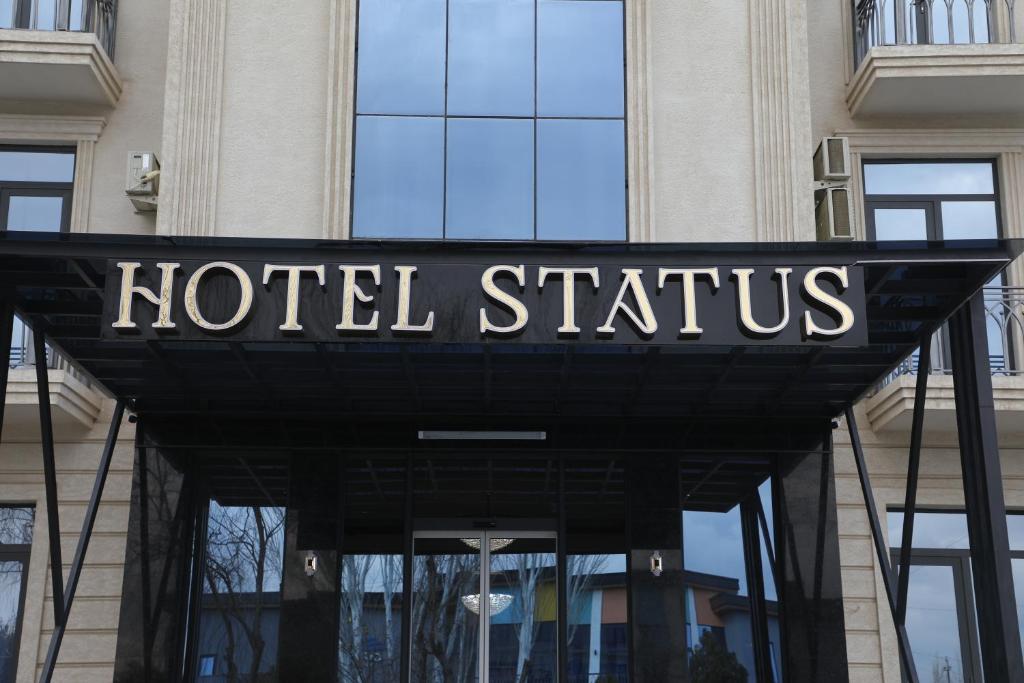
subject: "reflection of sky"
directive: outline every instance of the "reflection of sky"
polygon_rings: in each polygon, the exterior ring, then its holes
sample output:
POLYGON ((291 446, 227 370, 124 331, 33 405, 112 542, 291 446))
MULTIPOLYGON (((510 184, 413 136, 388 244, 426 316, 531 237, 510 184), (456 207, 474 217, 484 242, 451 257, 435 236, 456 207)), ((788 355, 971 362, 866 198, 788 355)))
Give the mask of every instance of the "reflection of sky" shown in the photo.
MULTIPOLYGON (((73 153, 51 153, 8 151, 0 151, 0 180, 38 182, 69 182, 73 181, 75 156, 73 153)), ((0 0, 0 11, 4 6, 4 1, 0 0)))
POLYGON ((904 195, 925 194, 930 195, 953 194, 994 194, 993 167, 991 163, 897 163, 875 164, 869 163, 864 165, 865 193, 872 195, 904 195))
POLYGON ((946 681, 945 668, 947 664, 951 667, 949 680, 956 682, 963 681, 963 672, 952 568, 948 566, 913 566, 911 573, 911 582, 908 594, 907 627, 918 672, 922 680, 932 680, 936 667, 941 675, 938 680, 946 681))
POLYGON ((20 600, 20 589, 23 569, 20 561, 2 561, 0 565, 0 631, 13 630, 16 624, 18 616, 18 608, 20 600))
MULTIPOLYGON (((937 513, 917 512, 914 516, 913 548, 924 548, 969 549, 969 542, 966 516, 962 513, 937 513)), ((888 512, 888 529, 890 546, 896 548, 901 546, 904 517, 903 512, 888 512)))

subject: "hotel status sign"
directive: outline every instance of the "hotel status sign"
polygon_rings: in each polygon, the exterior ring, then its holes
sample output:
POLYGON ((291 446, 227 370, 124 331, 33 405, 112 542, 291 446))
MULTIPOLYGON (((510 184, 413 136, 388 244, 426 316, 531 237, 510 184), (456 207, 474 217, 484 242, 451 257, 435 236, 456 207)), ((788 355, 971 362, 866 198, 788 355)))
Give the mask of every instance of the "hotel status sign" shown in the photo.
POLYGON ((780 264, 634 263, 532 262, 406 261, 364 260, 342 262, 109 260, 102 333, 106 339, 211 340, 286 342, 415 341, 442 343, 504 342, 537 344, 560 343, 687 345, 822 345, 860 346, 866 344, 864 275, 860 266, 849 264, 780 264))

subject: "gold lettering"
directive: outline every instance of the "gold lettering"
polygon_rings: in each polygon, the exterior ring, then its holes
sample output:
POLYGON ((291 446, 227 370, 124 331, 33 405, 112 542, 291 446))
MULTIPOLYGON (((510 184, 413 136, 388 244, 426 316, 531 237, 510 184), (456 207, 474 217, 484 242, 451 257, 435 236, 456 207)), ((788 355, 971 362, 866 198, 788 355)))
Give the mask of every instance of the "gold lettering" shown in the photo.
POLYGON ((751 292, 751 277, 754 272, 754 269, 733 269, 731 273, 737 277, 737 288, 740 319, 743 326, 750 332, 757 335, 773 335, 783 330, 788 324, 790 317, 788 278, 792 272, 793 268, 776 268, 774 272, 779 276, 779 286, 782 308, 781 320, 775 327, 762 326, 755 321, 752 313, 751 292))
POLYGON ((497 265, 487 269, 482 276, 481 283, 485 295, 493 301, 507 308, 516 318, 515 322, 508 326, 498 326, 490 322, 484 308, 480 308, 480 333, 512 334, 519 331, 525 327, 529 318, 529 313, 524 304, 513 296, 505 292, 495 284, 494 279, 497 274, 505 272, 513 275, 521 289, 525 287, 525 266, 497 265))
POLYGON ((839 326, 833 329, 822 328, 813 321, 810 311, 805 311, 803 318, 805 333, 808 338, 829 338, 838 337, 849 331, 854 325, 855 317, 851 308, 845 303, 824 291, 817 283, 818 275, 830 275, 835 277, 841 287, 840 292, 846 290, 849 286, 848 273, 846 266, 840 268, 830 267, 819 267, 811 269, 804 278, 804 289, 812 299, 831 308, 839 315, 840 321, 839 326))
POLYGON ((575 284, 576 276, 581 275, 589 276, 596 291, 600 285, 598 268, 594 267, 586 268, 559 268, 539 267, 539 287, 543 288, 548 274, 562 276, 563 292, 563 324, 556 330, 561 334, 577 334, 581 332, 575 321, 575 284))
POLYGON ((612 324, 616 315, 620 310, 634 324, 643 335, 651 336, 658 330, 658 324, 641 279, 643 273, 642 269, 632 269, 622 268, 623 282, 613 304, 605 324, 596 329, 599 334, 613 335, 616 331, 612 324), (632 290, 634 298, 640 310, 639 316, 633 311, 625 301, 626 290, 632 290))
POLYGON ((214 331, 224 331, 239 324, 248 314, 253 302, 253 288, 250 278, 242 268, 232 263, 220 261, 207 264, 197 269, 189 279, 186 286, 184 299, 186 312, 192 321, 199 327, 214 331), (238 281, 241 289, 241 294, 239 304, 235 314, 227 321, 223 323, 210 323, 201 313, 198 307, 197 292, 200 281, 207 272, 215 269, 223 269, 232 273, 238 281))
POLYGON ((365 293, 356 282, 356 278, 359 273, 371 273, 375 286, 380 287, 381 282, 380 265, 368 266, 340 265, 339 269, 344 275, 344 281, 342 299, 342 321, 336 326, 336 330, 353 331, 376 331, 378 327, 379 312, 375 310, 372 314, 369 324, 357 324, 355 320, 355 303, 357 299, 362 303, 369 303, 373 301, 374 297, 365 293))
POLYGON ((176 326, 170 319, 171 314, 173 279, 174 271, 180 267, 180 263, 158 263, 157 267, 162 271, 159 297, 150 288, 134 285, 135 271, 142 265, 138 262, 120 262, 116 264, 122 271, 121 294, 119 304, 119 316, 116 322, 112 323, 112 328, 125 329, 132 329, 137 327, 131 318, 133 295, 137 294, 158 307, 157 321, 152 324, 152 328, 163 329, 172 329, 176 326))
POLYGON ((700 335, 704 331, 697 323, 695 292, 695 280, 698 275, 705 276, 710 279, 712 290, 716 290, 720 287, 719 270, 716 266, 711 268, 659 268, 658 287, 659 292, 664 288, 669 278, 678 276, 682 277, 682 299, 684 324, 680 331, 680 335, 700 335))
POLYGON ((268 285, 271 275, 276 272, 282 271, 288 273, 288 279, 286 297, 286 314, 284 324, 279 326, 279 330, 286 331, 303 331, 303 326, 298 322, 299 292, 300 277, 302 272, 308 272, 315 273, 321 287, 325 287, 325 269, 324 265, 308 266, 292 266, 265 264, 262 280, 263 285, 268 285))
POLYGON ((428 333, 433 330, 434 320, 434 312, 430 310, 424 323, 420 325, 410 325, 411 293, 413 276, 417 271, 417 266, 405 266, 400 265, 394 267, 399 276, 399 287, 397 321, 390 329, 397 332, 423 332, 428 333))

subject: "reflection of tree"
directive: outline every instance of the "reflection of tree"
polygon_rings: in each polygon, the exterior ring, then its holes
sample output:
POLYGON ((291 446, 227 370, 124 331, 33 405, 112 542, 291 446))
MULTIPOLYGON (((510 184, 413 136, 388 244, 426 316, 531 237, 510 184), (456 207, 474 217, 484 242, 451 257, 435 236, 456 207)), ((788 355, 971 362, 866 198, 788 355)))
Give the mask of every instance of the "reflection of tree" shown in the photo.
MULTIPOLYGON (((460 602, 463 595, 479 593, 479 554, 457 554, 453 555, 428 555, 415 558, 413 588, 415 596, 412 614, 413 652, 412 670, 415 680, 430 683, 466 683, 476 679, 476 627, 477 619, 460 602)), ((481 609, 487 609, 487 599, 481 599, 481 609)))
POLYGON ((689 663, 691 683, 747 683, 748 679, 747 671, 739 662, 735 654, 727 649, 711 631, 706 631, 701 635, 699 647, 692 652, 689 663))
POLYGON ((23 545, 32 543, 34 516, 34 507, 0 507, 0 544, 23 545))
POLYGON ((401 592, 402 568, 401 557, 392 555, 373 555, 359 556, 347 555, 342 558, 341 608, 342 618, 339 639, 341 678, 342 683, 383 683, 399 679, 400 649, 395 639, 394 616, 394 597, 401 592), (368 608, 366 596, 368 580, 372 575, 374 584, 379 581, 383 600, 384 622, 383 630, 384 656, 378 657, 368 651, 366 639, 371 627, 363 622, 368 608))
POLYGON ((604 573, 610 555, 569 555, 567 559, 567 587, 569 611, 570 617, 567 628, 568 634, 566 643, 572 643, 579 624, 574 622, 571 617, 576 611, 575 606, 582 595, 590 589, 593 576, 604 573))
POLYGON ((208 594, 212 595, 223 623, 226 642, 227 681, 240 681, 242 675, 250 674, 248 680, 257 681, 265 645, 262 629, 264 603, 263 594, 267 587, 280 586, 283 547, 284 509, 271 507, 218 507, 211 507, 208 525, 206 562, 204 570, 208 594), (245 637, 251 653, 249 671, 239 671, 237 647, 241 637, 245 637))

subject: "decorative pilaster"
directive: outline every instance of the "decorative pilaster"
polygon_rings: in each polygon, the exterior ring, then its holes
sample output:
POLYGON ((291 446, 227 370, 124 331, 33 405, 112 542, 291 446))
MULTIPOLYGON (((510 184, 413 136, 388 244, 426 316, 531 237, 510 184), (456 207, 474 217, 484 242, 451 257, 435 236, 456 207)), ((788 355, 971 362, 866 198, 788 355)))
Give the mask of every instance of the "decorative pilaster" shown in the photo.
POLYGON ((88 138, 88 140, 78 140, 76 147, 76 152, 70 227, 70 232, 88 232, 90 211, 95 141, 88 138))
POLYGON ((158 233, 178 235, 213 235, 215 231, 216 207, 219 166, 226 14, 226 0, 171 0, 170 31, 162 154, 161 203, 158 215, 158 233))
POLYGON ((649 85, 651 81, 650 28, 647 0, 627 0, 625 5, 627 84, 628 172, 629 242, 651 242, 656 240, 653 218, 654 214, 652 193, 654 164, 653 159, 653 124, 651 118, 650 93, 649 85))
MULTIPOLYGON (((1009 238, 1024 238, 1024 195, 1021 190, 1024 186, 1024 151, 1004 152, 1000 157, 999 170, 1002 208, 1003 212, 1003 236, 1009 238)), ((1015 286, 1024 286, 1024 259, 1018 258, 1007 270, 1008 285, 1015 286)))
POLYGON ((755 167, 755 190, 759 241, 779 242, 814 239, 810 123, 806 4, 795 0, 752 0, 748 4, 750 14, 751 66, 753 105, 755 167))
POLYGON ((331 5, 326 115, 325 180, 323 224, 324 239, 347 239, 350 234, 352 159, 352 150, 354 130, 356 0, 332 0, 331 5))

